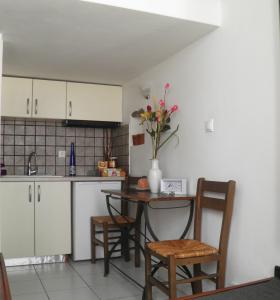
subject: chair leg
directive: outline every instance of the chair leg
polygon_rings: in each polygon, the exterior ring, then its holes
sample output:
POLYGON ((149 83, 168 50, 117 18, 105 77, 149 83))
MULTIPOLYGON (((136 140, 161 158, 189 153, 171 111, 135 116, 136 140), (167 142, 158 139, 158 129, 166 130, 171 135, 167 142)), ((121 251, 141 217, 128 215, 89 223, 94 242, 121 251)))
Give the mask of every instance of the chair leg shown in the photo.
POLYGON ((152 285, 150 279, 152 275, 151 276, 152 270, 151 255, 147 249, 145 252, 145 300, 152 300, 152 285))
POLYGON ((217 274, 218 274, 216 282, 216 287, 217 289, 222 288, 224 288, 225 284, 225 270, 226 266, 225 261, 222 261, 222 260, 218 262, 217 269, 217 274))
MULTIPOLYGON (((200 280, 198 281, 192 282, 192 288, 193 294, 200 293, 202 292, 202 281, 200 280)), ((198 276, 201 274, 201 264, 196 264, 193 267, 194 275, 195 276, 193 277, 198 276)))
POLYGON ((103 226, 103 237, 104 255, 104 276, 107 276, 109 272, 109 251, 108 234, 108 225, 106 222, 103 226))
POLYGON ((129 234, 128 227, 124 226, 122 230, 122 232, 123 238, 122 236, 123 242, 123 254, 125 261, 130 261, 130 257, 129 244, 129 234))
POLYGON ((96 228, 95 224, 91 221, 91 262, 94 263, 96 262, 96 240, 95 242, 96 236, 96 228))
POLYGON ((137 224, 135 228, 135 259, 134 264, 135 262, 135 267, 140 267, 140 226, 137 224))
POLYGON ((174 256, 169 256, 168 261, 168 274, 169 292, 169 299, 175 299, 176 297, 176 258, 175 260, 174 256))

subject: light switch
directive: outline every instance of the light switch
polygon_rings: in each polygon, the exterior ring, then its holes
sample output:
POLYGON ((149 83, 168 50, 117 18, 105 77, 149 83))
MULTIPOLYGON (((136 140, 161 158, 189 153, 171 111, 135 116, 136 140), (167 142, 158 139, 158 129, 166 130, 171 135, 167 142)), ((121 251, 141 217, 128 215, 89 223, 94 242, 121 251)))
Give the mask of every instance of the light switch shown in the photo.
POLYGON ((58 150, 58 157, 61 158, 65 158, 65 151, 64 150, 60 150, 59 152, 58 150))
POLYGON ((212 132, 216 131, 214 129, 214 119, 212 118, 210 119, 209 120, 205 122, 205 131, 208 132, 212 132))

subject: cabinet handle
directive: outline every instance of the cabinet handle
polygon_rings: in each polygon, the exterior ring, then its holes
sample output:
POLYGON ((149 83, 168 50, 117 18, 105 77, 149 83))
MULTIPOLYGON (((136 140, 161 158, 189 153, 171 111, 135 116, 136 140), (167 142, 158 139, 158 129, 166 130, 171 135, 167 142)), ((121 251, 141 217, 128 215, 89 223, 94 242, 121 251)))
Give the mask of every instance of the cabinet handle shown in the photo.
POLYGON ((35 99, 35 113, 37 116, 38 110, 38 99, 35 99))
POLYGON ((31 204, 32 200, 32 196, 31 185, 29 185, 29 201, 31 204))
POLYGON ((69 116, 72 116, 72 101, 69 101, 69 116))
POLYGON ((42 201, 41 200, 41 188, 39 184, 38 186, 38 202, 42 201))
POLYGON ((31 99, 27 98, 27 109, 26 112, 28 116, 30 112, 30 100, 31 99))

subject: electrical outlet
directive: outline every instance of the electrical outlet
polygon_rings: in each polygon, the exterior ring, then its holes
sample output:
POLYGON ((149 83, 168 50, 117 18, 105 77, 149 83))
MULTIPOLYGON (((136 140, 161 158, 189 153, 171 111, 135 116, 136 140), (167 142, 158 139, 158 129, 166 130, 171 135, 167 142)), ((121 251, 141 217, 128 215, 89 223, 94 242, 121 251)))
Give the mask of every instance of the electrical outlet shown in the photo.
POLYGON ((65 158, 65 150, 62 150, 58 151, 58 157, 61 158, 65 158))

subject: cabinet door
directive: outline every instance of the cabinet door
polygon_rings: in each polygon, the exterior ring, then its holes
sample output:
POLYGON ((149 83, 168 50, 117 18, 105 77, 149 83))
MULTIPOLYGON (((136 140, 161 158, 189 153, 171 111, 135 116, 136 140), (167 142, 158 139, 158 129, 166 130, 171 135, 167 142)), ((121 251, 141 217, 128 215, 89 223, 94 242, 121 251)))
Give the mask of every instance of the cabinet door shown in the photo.
POLYGON ((5 258, 10 258, 29 257, 34 256, 34 183, 22 182, 0 182, 1 208, 1 249, 5 258))
POLYGON ((58 81, 41 80, 33 79, 33 117, 38 118, 61 119, 65 119, 66 115, 66 82, 58 81))
POLYGON ((35 185, 35 255, 38 256, 64 254, 71 254, 71 207, 70 186, 70 182, 36 182, 35 185))
POLYGON ((107 121, 122 122, 122 88, 117 86, 100 85, 94 84, 71 83, 67 83, 67 119, 86 120, 103 121, 107 121))
POLYGON ((2 77, 2 94, 1 115, 8 117, 31 117, 32 111, 32 79, 22 78, 6 77, 2 77))

